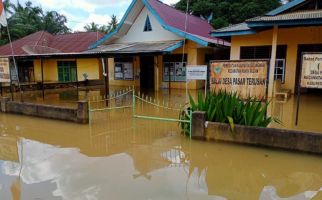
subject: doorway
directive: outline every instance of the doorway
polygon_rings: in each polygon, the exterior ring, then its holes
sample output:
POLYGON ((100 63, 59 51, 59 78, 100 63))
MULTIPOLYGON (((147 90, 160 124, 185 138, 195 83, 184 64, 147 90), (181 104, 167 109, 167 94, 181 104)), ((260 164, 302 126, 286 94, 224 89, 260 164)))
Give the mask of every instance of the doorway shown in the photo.
POLYGON ((22 82, 29 82, 27 83, 33 82, 35 81, 34 76, 34 65, 33 61, 18 61, 17 66, 18 64, 18 71, 19 81, 22 82))
POLYGON ((140 85, 142 89, 150 90, 154 90, 155 88, 154 81, 154 56, 141 56, 140 59, 140 85))
MULTIPOLYGON (((297 93, 298 85, 300 77, 300 73, 302 68, 302 54, 307 52, 308 53, 312 52, 313 53, 321 52, 322 54, 322 44, 302 44, 298 45, 297 57, 296 76, 295 93, 297 93)), ((322 93, 321 89, 303 88, 301 88, 301 93, 312 94, 322 94, 322 93)))

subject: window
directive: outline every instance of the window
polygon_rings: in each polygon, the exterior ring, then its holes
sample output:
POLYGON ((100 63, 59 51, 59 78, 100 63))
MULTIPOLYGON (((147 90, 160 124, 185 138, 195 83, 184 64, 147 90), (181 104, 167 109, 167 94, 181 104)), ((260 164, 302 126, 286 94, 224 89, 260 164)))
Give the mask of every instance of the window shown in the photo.
POLYGON ((77 75, 76 70, 77 64, 76 66, 76 61, 59 61, 57 62, 58 70, 58 78, 59 82, 74 82, 78 79, 76 79, 77 75))
POLYGON ((286 82, 285 81, 285 59, 276 59, 275 68, 274 80, 281 80, 282 83, 286 82))
POLYGON ((148 15, 147 15, 144 28, 144 32, 147 32, 152 31, 152 28, 150 20, 148 15))
MULTIPOLYGON (((252 46, 248 47, 241 47, 240 52, 240 59, 268 59, 268 61, 271 57, 271 46, 252 46)), ((274 79, 277 80, 281 80, 283 84, 285 81, 285 68, 286 64, 285 59, 286 61, 287 46, 285 45, 278 45, 277 47, 275 69, 274 79)))
POLYGON ((114 76, 115 80, 132 80, 134 79, 133 66, 133 59, 131 58, 124 58, 120 59, 115 59, 114 68, 114 76))
POLYGON ((184 56, 184 62, 182 62, 182 55, 176 54, 178 55, 165 55, 163 58, 163 81, 169 82, 169 80, 175 82, 185 82, 186 80, 186 71, 187 59, 187 55, 184 56))

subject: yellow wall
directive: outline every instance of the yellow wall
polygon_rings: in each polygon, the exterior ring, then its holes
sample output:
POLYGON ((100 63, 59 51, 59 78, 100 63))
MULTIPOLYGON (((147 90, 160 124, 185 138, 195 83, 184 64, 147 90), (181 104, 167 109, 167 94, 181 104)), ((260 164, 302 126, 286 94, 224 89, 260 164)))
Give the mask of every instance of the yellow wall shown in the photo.
POLYGON ((99 66, 100 66, 99 62, 102 62, 98 59, 96 58, 93 58, 89 59, 77 59, 78 75, 78 80, 80 81, 84 80, 84 78, 83 74, 86 73, 87 73, 89 81, 90 80, 95 80, 99 79, 99 66))
MULTIPOLYGON (((322 27, 302 27, 300 28, 282 28, 278 30, 278 45, 287 45, 286 69, 285 76, 285 84, 283 84, 283 88, 290 89, 294 92, 296 71, 296 67, 298 44, 322 44, 322 27)), ((237 36, 232 36, 231 47, 231 60, 238 60, 240 57, 240 46, 251 46, 272 45, 272 30, 268 30, 253 35, 237 36)))
MULTIPOLYGON (((58 80, 58 76, 57 61, 72 61, 76 60, 77 64, 78 74, 78 78, 79 82, 84 80, 83 73, 87 73, 89 75, 88 79, 91 80, 95 80, 99 79, 99 68, 100 64, 99 63, 100 61, 96 58, 87 58, 85 59, 44 59, 43 62, 43 66, 44 82, 57 82, 58 80)), ((34 60, 34 66, 35 80, 36 82, 40 82, 42 78, 41 75, 41 63, 40 59, 36 59, 38 60, 34 60)))
MULTIPOLYGON (((206 54, 209 54, 213 53, 212 48, 201 48, 195 43, 191 41, 188 41, 185 47, 185 52, 188 57, 188 65, 202 65, 206 64, 204 59, 206 54)), ((155 56, 155 68, 154 72, 155 76, 155 90, 158 90, 160 88, 168 88, 169 84, 168 82, 163 82, 163 59, 162 55, 158 55, 160 56, 155 56)), ((110 85, 123 86, 130 86, 134 85, 136 86, 140 86, 140 80, 129 81, 121 80, 114 80, 114 61, 113 57, 108 59, 110 85)), ((188 85, 188 89, 198 89, 204 87, 204 81, 191 81, 188 85)), ((134 60, 134 75, 139 74, 140 70, 140 57, 136 56, 134 60)), ((176 89, 185 89, 187 83, 183 82, 171 82, 171 88, 176 89)), ((182 54, 184 49, 180 48, 175 50, 172 54, 182 54)))

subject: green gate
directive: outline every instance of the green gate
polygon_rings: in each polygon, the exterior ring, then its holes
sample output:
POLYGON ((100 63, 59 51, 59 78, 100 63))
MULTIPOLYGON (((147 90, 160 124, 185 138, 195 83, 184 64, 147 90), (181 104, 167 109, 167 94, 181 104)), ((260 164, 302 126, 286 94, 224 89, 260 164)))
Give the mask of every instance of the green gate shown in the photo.
POLYGON ((123 112, 127 113, 123 118, 126 122, 127 118, 130 118, 146 120, 150 120, 168 122, 176 122, 180 124, 185 124, 188 130, 183 130, 189 133, 191 139, 192 127, 191 121, 192 117, 192 113, 190 110, 188 114, 189 118, 187 119, 180 119, 179 115, 182 110, 182 106, 178 104, 171 105, 169 102, 161 101, 139 92, 135 91, 134 87, 120 91, 116 92, 105 99, 104 98, 95 100, 89 101, 89 111, 90 125, 96 121, 102 120, 103 117, 108 118, 107 121, 112 122, 114 121, 116 116, 123 112), (103 112, 118 113, 113 115, 95 117, 96 113, 100 112, 103 112), (129 110, 132 110, 131 115, 129 111, 129 110))

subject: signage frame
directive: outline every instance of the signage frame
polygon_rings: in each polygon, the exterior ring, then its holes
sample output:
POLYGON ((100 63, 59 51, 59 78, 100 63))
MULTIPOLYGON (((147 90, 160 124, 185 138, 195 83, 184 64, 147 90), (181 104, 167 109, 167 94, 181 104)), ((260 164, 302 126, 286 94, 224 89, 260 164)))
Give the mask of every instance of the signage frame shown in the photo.
POLYGON ((186 79, 187 81, 192 80, 202 80, 207 81, 208 70, 208 66, 206 65, 187 65, 186 74, 186 79), (194 69, 201 68, 202 70, 202 72, 203 70, 205 74, 203 74, 204 78, 188 78, 189 71, 188 68, 192 68, 194 69))
POLYGON ((207 92, 207 81, 209 74, 209 63, 208 65, 186 65, 186 97, 187 101, 189 99, 188 94, 188 82, 192 80, 194 80, 199 81, 197 80, 205 81, 205 85, 204 88, 205 86, 204 94, 206 98, 207 92), (189 66, 192 67, 196 68, 199 67, 204 67, 206 70, 206 75, 204 79, 188 79, 188 68, 189 66))
POLYGON ((262 98, 261 101, 267 101, 268 97, 268 85, 270 84, 269 81, 269 74, 270 64, 269 66, 270 60, 268 59, 240 59, 238 60, 210 60, 209 63, 209 72, 208 70, 209 76, 209 87, 211 86, 211 82, 210 84, 211 78, 211 66, 212 62, 241 62, 239 61, 252 62, 257 61, 266 62, 267 66, 266 71, 266 75, 265 92, 265 98, 262 98))
MULTIPOLYGON (((297 105, 296 114, 295 125, 298 126, 299 114, 300 104, 301 88, 311 88, 309 87, 302 87, 301 82, 302 84, 302 75, 304 56, 307 54, 314 54, 312 55, 317 54, 322 55, 322 52, 302 52, 301 55, 301 62, 299 71, 299 75, 297 88, 297 105)), ((322 89, 322 88, 313 88, 316 89, 322 89)))
POLYGON ((0 82, 1 84, 4 83, 11 83, 12 79, 11 74, 10 59, 10 57, 8 57, 0 56, 0 59, 7 59, 8 63, 8 70, 9 80, 5 82, 0 82))

